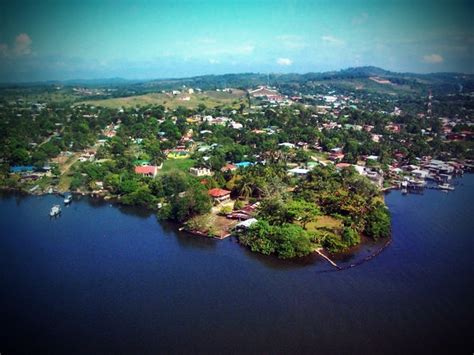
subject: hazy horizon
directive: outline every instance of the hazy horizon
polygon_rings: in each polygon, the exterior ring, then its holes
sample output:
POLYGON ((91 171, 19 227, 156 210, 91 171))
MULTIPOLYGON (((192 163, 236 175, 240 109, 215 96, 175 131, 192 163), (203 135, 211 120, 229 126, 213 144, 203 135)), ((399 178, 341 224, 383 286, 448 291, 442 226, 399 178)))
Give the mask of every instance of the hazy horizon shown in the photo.
POLYGON ((428 73, 445 72, 474 73, 474 25, 470 17, 474 8, 470 1, 388 1, 384 2, 364 1, 306 1, 247 1, 222 3, 218 1, 153 2, 145 1, 48 1, 40 3, 25 1, 0 3, 0 82, 4 83, 121 78, 131 80, 146 80, 240 73, 274 73, 279 74, 335 71, 351 67, 374 66, 396 72, 428 73))
MULTIPOLYGON (((118 76, 110 77, 84 78, 79 77, 63 79, 48 79, 33 81, 23 80, 25 81, 8 81, 0 82, 0 85, 31 84, 38 84, 52 82, 56 82, 60 83, 67 82, 102 82, 113 81, 144 82, 151 81, 192 79, 197 77, 212 76, 239 75, 244 75, 248 74, 253 75, 301 75, 326 73, 343 71, 348 69, 370 67, 387 70, 384 68, 367 65, 366 66, 342 68, 329 71, 297 72, 278 73, 276 72, 233 72, 217 74, 213 73, 205 73, 187 76, 158 77, 136 78, 127 78, 118 76)), ((392 73, 399 74, 405 74, 403 73, 420 75, 441 74, 451 74, 474 75, 474 73, 458 72, 452 72, 436 71, 423 73, 421 72, 399 72, 386 70, 392 73)))

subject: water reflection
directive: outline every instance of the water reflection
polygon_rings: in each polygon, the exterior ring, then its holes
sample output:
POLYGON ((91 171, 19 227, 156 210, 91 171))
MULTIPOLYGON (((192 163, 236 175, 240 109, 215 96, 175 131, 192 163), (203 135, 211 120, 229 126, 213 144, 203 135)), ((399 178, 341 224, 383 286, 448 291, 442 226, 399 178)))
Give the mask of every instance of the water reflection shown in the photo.
POLYGON ((79 196, 74 200, 82 200, 87 202, 89 206, 95 209, 110 206, 118 209, 122 213, 126 215, 130 215, 144 219, 148 218, 155 213, 147 208, 134 206, 129 206, 121 204, 117 201, 113 200, 105 200, 102 198, 97 198, 86 196, 79 196))
POLYGON ((316 264, 321 262, 321 257, 314 253, 304 257, 291 259, 281 259, 273 255, 265 255, 253 252, 248 248, 244 246, 240 245, 238 246, 243 249, 243 252, 247 258, 257 261, 262 264, 271 269, 285 271, 283 270, 300 269, 312 265, 316 264))
POLYGON ((217 245, 220 241, 215 239, 202 236, 193 235, 189 233, 185 232, 180 232, 178 231, 174 233, 176 238, 179 245, 184 248, 202 249, 206 249, 211 250, 216 249, 217 245))

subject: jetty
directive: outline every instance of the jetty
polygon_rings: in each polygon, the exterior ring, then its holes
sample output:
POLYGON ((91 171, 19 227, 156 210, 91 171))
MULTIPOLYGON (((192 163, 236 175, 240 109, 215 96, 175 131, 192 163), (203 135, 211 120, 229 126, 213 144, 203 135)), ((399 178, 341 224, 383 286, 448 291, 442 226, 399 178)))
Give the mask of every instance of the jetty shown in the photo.
POLYGON ((339 270, 341 270, 341 267, 339 266, 332 260, 321 251, 324 249, 320 248, 316 248, 318 249, 315 249, 316 253, 317 253, 323 258, 331 264, 331 265, 339 270))

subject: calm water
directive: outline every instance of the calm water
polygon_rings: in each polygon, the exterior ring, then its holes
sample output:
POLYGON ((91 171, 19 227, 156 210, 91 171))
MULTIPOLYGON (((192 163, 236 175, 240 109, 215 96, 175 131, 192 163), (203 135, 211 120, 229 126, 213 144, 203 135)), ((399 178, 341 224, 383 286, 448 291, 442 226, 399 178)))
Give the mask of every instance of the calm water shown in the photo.
MULTIPOLYGON (((403 196, 397 191, 385 196, 393 217, 393 243, 375 259, 349 270, 334 273, 329 266, 316 257, 297 262, 284 262, 250 253, 232 239, 217 241, 180 234, 172 226, 159 224, 153 215, 83 198, 64 208, 61 218, 48 219, 49 208, 62 200, 54 196, 26 197, 3 195, 0 199, 0 316, 1 322, 0 353, 178 353, 361 353, 472 353, 474 346, 472 334, 474 287, 473 249, 474 227, 474 174, 458 180, 457 190, 451 193, 429 190, 422 195, 403 196)), ((363 252, 375 246, 364 246, 363 252)))

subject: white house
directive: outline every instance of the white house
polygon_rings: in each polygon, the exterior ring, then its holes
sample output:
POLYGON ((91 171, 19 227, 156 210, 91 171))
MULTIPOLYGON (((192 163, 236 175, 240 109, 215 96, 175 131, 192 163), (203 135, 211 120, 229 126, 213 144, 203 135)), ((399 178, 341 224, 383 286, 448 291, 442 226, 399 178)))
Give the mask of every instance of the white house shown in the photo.
POLYGON ((190 175, 191 174, 198 177, 203 176, 212 176, 213 174, 213 173, 210 169, 206 168, 197 168, 191 167, 189 171, 190 171, 190 175))

